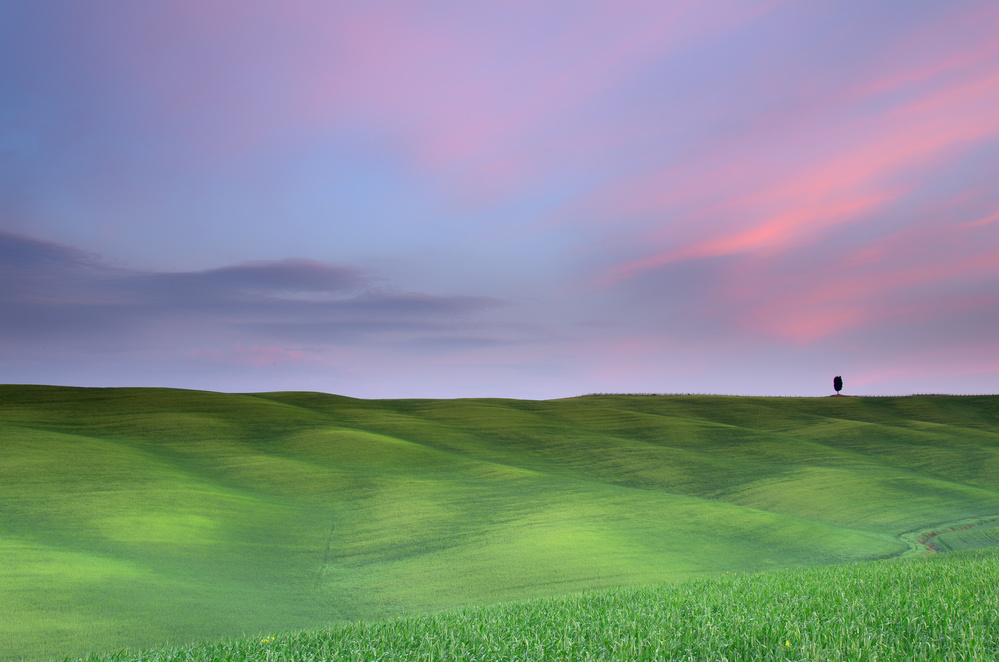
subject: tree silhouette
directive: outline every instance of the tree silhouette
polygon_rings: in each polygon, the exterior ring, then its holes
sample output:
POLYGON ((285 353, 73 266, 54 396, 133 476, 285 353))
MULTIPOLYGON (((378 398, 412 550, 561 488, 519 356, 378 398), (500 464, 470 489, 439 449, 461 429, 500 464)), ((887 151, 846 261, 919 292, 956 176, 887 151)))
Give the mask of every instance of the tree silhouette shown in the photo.
POLYGON ((841 376, 835 376, 833 382, 834 388, 838 395, 840 390, 842 390, 843 386, 843 381, 841 376))

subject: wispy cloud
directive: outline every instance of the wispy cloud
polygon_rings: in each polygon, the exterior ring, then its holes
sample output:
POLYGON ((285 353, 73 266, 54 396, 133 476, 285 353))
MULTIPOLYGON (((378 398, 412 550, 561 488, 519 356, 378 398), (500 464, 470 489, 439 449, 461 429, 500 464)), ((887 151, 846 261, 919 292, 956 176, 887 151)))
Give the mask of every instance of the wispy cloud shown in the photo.
MULTIPOLYGON (((844 223, 860 223, 889 204, 907 199, 918 184, 952 163, 982 140, 999 138, 999 62, 972 80, 950 85, 891 110, 839 127, 828 127, 815 137, 805 136, 763 147, 742 163, 721 168, 720 174, 704 172, 723 201, 677 218, 659 191, 681 189, 672 182, 672 169, 648 181, 648 214, 657 209, 669 218, 668 231, 655 231, 646 237, 650 245, 675 243, 675 225, 697 223, 694 236, 680 240, 680 245, 614 267, 605 277, 612 282, 675 261, 761 251, 771 255, 823 240, 832 228, 844 223), (739 194, 742 183, 725 179, 725 172, 732 178, 742 171, 760 183, 755 191, 739 194), (793 156, 808 153, 810 161, 793 156), (829 133, 839 138, 830 144, 829 133)), ((693 181, 693 191, 706 190, 706 184, 693 181)), ((675 204, 682 210, 686 206, 679 198, 675 204)))
POLYGON ((272 345, 263 346, 259 345, 245 346, 241 343, 237 343, 230 348, 225 349, 205 350, 197 349, 189 351, 188 356, 193 359, 218 363, 224 363, 236 366, 247 366, 254 367, 288 365, 300 365, 309 361, 311 357, 303 350, 290 350, 272 345))

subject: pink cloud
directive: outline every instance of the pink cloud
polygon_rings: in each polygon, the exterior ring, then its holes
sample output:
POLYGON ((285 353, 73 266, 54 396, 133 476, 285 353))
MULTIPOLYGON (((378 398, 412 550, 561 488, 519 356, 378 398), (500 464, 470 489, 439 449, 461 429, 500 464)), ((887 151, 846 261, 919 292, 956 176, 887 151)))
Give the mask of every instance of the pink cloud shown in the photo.
POLYGON ((809 205, 783 212, 748 230, 712 239, 679 251, 657 255, 617 268, 611 279, 633 276, 635 273, 680 260, 722 256, 768 249, 786 249, 796 245, 796 239, 801 240, 806 231, 812 233, 826 225, 847 220, 854 220, 894 197, 886 193, 881 195, 849 200, 836 204, 823 204, 820 199, 809 205))
POLYGON ((813 259, 802 263, 794 251, 762 259, 755 253, 745 253, 720 270, 717 285, 704 293, 696 314, 720 314, 744 330, 803 347, 856 330, 897 327, 903 337, 906 327, 916 328, 928 322, 943 324, 945 320, 976 319, 999 306, 999 294, 992 294, 999 279, 999 248, 994 231, 997 213, 981 216, 968 209, 978 207, 978 187, 972 187, 959 195, 939 200, 920 209, 908 226, 864 243, 846 242, 841 249, 809 251, 813 259))
POLYGON ((664 3, 533 2, 477 3, 332 3, 303 0, 279 4, 181 1, 163 7, 123 10, 119 15, 97 8, 87 20, 121 27, 96 44, 88 35, 105 33, 82 29, 73 37, 84 42, 77 53, 98 76, 91 81, 93 96, 100 97, 111 80, 130 96, 127 105, 152 124, 145 133, 180 132, 166 137, 169 149, 198 151, 196 160, 189 154, 161 155, 160 163, 189 160, 216 174, 234 159, 276 149, 279 162, 348 134, 388 147, 409 175, 435 187, 447 201, 482 205, 543 188, 549 178, 593 168, 636 134, 612 116, 620 88, 677 53, 712 42, 782 4, 777 0, 725 0, 707 5, 692 0, 664 3))
POLYGON ((966 229, 986 226, 999 221, 999 207, 996 211, 981 218, 965 223, 961 227, 966 229))
POLYGON ((241 343, 237 343, 230 348, 223 350, 193 350, 188 353, 188 357, 193 359, 236 366, 257 367, 263 367, 285 365, 299 365, 315 362, 315 357, 311 357, 301 350, 283 348, 275 346, 254 345, 246 346, 241 343))
MULTIPOLYGON (((999 357, 999 346, 994 343, 988 346, 954 347, 942 342, 941 346, 921 350, 917 356, 907 356, 904 361, 893 361, 889 364, 858 369, 850 378, 849 384, 854 387, 881 386, 892 383, 915 384, 920 386, 908 386, 906 391, 896 392, 899 396, 911 393, 937 393, 970 392, 967 390, 954 390, 951 384, 964 382, 970 377, 989 375, 999 376, 999 357), (941 388, 940 382, 950 382, 941 388)), ((986 390, 971 389, 971 392, 986 390)), ((982 380, 976 380, 980 385, 982 380)))
POLYGON ((945 232, 923 234, 902 232, 858 251, 860 258, 848 256, 843 262, 849 267, 840 270, 838 262, 802 274, 795 282, 788 283, 761 270, 744 274, 739 286, 728 293, 727 298, 732 303, 751 290, 764 294, 734 317, 743 328, 803 345, 877 323, 909 324, 952 315, 965 309, 984 308, 999 305, 999 295, 959 294, 971 284, 999 281, 999 252, 987 246, 983 251, 946 256, 932 249, 946 243, 945 232), (943 288, 934 294, 917 294, 931 287, 943 288))
POLYGON ((581 158, 600 159, 608 127, 603 120, 580 112, 603 98, 643 66, 751 20, 780 3, 770 0, 761 2, 732 0, 710 9, 694 1, 613 6, 596 3, 551 3, 515 2, 498 5, 456 5, 442 12, 403 3, 352 6, 334 11, 309 5, 304 9, 282 9, 273 17, 277 26, 293 25, 300 38, 292 47, 298 68, 287 71, 289 95, 284 111, 293 125, 315 127, 356 126, 391 137, 395 147, 404 149, 410 168, 454 183, 452 193, 477 191, 492 197, 499 187, 492 179, 496 169, 503 169, 508 193, 533 184, 537 177, 581 158))
POLYGON ((690 166, 692 171, 678 177, 677 167, 669 167, 657 175, 624 184, 624 188, 603 197, 616 202, 630 198, 623 206, 631 212, 663 214, 670 221, 644 235, 646 245, 666 244, 668 248, 614 266, 602 279, 610 284, 675 261, 765 251, 772 255, 821 240, 833 226, 858 222, 913 193, 921 180, 955 162, 967 148, 999 135, 999 62, 967 80, 950 83, 907 102, 886 113, 860 117, 842 125, 825 128, 813 135, 789 136, 786 141, 741 154, 738 160, 713 169, 712 156, 690 166), (696 200, 712 189, 719 202, 697 209, 696 200), (744 192, 746 178, 757 183, 755 190, 744 192))
POLYGON ((877 61, 870 63, 873 73, 870 79, 858 86, 855 93, 858 98, 866 98, 924 83, 943 75, 964 74, 979 65, 988 66, 999 53, 999 43, 994 37, 994 27, 999 19, 999 9, 994 5, 946 15, 943 20, 919 27, 884 50, 883 54, 877 61))

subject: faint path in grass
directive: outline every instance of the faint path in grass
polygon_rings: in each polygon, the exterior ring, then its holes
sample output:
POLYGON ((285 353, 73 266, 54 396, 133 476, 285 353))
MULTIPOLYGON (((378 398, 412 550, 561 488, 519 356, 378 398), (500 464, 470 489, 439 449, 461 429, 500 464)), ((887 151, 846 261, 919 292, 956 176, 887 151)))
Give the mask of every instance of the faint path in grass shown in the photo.
POLYGON ((908 549, 899 556, 922 555, 999 546, 999 515, 994 515, 939 523, 930 526, 901 534, 898 539, 907 545, 908 549))
POLYGON ((335 522, 331 522, 329 532, 326 543, 322 562, 318 570, 314 584, 314 589, 318 589, 321 585, 323 577, 326 573, 328 566, 330 562, 332 546, 335 529, 335 522))

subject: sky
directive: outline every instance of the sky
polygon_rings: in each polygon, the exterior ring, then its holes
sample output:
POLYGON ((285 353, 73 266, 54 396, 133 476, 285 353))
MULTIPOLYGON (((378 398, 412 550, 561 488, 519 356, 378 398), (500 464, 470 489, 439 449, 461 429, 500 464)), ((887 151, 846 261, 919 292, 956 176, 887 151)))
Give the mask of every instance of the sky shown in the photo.
POLYGON ((161 386, 238 392, 313 390, 359 397, 506 397, 540 399, 604 392, 826 396, 842 374, 845 394, 999 393, 999 4, 992 0, 793 0, 462 2, 411 0, 0 0, 0 382, 94 386, 161 386))

